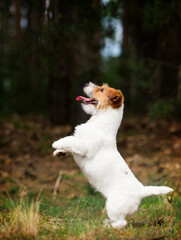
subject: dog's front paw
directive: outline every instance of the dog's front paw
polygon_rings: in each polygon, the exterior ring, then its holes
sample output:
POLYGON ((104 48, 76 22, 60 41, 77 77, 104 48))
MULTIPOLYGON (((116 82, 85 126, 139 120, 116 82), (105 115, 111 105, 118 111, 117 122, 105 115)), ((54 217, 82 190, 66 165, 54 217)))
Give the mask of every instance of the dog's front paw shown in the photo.
POLYGON ((61 150, 55 150, 53 153, 54 158, 55 157, 58 157, 65 156, 65 152, 61 150))
POLYGON ((56 141, 52 144, 52 147, 56 149, 60 148, 60 140, 56 141))

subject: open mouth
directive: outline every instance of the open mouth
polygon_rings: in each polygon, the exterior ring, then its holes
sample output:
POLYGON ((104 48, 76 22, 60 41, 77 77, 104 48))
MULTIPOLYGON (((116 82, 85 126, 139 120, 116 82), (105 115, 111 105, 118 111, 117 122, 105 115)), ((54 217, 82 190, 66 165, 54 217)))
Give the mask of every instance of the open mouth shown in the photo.
POLYGON ((80 96, 79 95, 76 99, 76 101, 80 101, 85 104, 93 104, 93 105, 97 104, 97 103, 96 99, 92 98, 88 98, 80 96))

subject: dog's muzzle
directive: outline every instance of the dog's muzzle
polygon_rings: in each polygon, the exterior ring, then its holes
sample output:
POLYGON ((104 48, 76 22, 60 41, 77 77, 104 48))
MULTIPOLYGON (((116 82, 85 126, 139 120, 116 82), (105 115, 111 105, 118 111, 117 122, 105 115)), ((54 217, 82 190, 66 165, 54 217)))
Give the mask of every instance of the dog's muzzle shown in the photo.
POLYGON ((96 85, 91 82, 87 83, 86 82, 84 89, 83 89, 86 95, 92 98, 93 96, 93 91, 96 86, 96 85))

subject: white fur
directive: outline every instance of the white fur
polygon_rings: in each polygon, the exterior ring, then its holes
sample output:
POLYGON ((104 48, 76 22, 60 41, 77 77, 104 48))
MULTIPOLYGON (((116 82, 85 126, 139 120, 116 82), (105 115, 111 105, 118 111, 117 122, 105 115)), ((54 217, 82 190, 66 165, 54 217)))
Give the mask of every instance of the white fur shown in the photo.
MULTIPOLYGON (((106 209, 110 224, 115 228, 121 228, 127 225, 125 218, 126 216, 134 213, 138 208, 142 199, 151 195, 166 194, 174 190, 168 187, 146 187, 141 183, 140 183, 131 171, 117 149, 116 140, 117 132, 122 120, 124 105, 117 109, 112 109, 111 107, 105 110, 98 110, 96 106, 89 104, 87 105, 83 104, 83 108, 87 113, 93 115, 87 122, 76 127, 73 135, 61 139, 53 143, 53 148, 57 149, 54 153, 55 156, 59 151, 64 152, 70 152, 73 156, 76 162, 90 183, 95 189, 103 194, 106 199, 106 209)), ((92 97, 92 93, 95 85, 91 83, 84 88, 84 92, 90 97, 92 97)))

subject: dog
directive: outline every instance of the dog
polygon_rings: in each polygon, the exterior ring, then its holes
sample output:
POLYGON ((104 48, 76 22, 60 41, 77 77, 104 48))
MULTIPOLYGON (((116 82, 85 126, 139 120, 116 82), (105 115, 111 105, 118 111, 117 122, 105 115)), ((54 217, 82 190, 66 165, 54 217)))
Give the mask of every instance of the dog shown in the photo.
POLYGON ((134 175, 118 151, 116 143, 116 136, 123 117, 124 101, 124 97, 121 91, 112 88, 105 84, 98 86, 90 82, 84 86, 84 92, 88 97, 77 96, 76 100, 81 102, 83 110, 92 117, 87 122, 76 127, 73 135, 65 137, 53 143, 52 146, 55 150, 53 154, 55 157, 68 152, 73 155, 75 161, 78 165, 91 185, 106 198, 106 210, 108 217, 106 223, 116 229, 120 229, 126 226, 127 224, 125 217, 134 213, 138 208, 142 200, 143 199, 152 195, 168 194, 174 190, 164 186, 144 186, 134 175))

